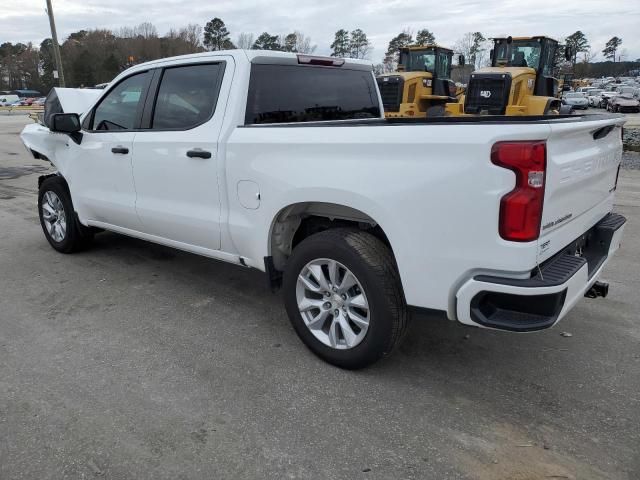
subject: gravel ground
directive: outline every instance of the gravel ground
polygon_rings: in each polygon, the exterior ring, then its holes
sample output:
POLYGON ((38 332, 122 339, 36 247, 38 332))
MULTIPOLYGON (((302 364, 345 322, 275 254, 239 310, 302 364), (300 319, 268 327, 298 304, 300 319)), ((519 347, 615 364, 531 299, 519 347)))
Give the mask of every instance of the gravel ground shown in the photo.
POLYGON ((624 151, 622 157, 622 168, 626 169, 635 170, 640 170, 640 152, 624 151))
POLYGON ((640 128, 630 128, 626 127, 624 132, 623 141, 625 150, 628 150, 636 152, 640 152, 640 128))

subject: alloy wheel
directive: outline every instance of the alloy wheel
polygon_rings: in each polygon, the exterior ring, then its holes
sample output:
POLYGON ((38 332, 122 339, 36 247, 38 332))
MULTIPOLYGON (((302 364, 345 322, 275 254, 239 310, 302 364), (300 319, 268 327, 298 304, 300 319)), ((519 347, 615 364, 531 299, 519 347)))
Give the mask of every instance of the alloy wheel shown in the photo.
POLYGON ((42 201, 42 215, 47 232, 54 241, 60 243, 65 239, 67 232, 67 220, 63 204, 57 194, 51 191, 47 191, 43 196, 42 201))
POLYGON ((309 331, 323 344, 332 348, 342 350, 354 348, 363 341, 368 330, 370 319, 370 309, 366 294, 359 280, 346 266, 332 259, 323 258, 313 260, 306 264, 299 274, 296 285, 296 298, 299 311, 309 331))

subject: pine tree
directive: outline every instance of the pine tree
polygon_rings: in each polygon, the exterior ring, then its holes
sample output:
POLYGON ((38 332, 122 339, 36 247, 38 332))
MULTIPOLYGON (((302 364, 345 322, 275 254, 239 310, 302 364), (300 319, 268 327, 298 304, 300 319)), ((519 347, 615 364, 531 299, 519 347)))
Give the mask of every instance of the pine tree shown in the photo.
POLYGON ((585 35, 581 31, 577 31, 565 39, 565 45, 571 47, 572 52, 573 56, 571 62, 575 65, 577 58, 578 53, 585 52, 589 50, 590 46, 585 35))
POLYGON ((331 45, 332 52, 330 56, 339 57, 348 57, 350 54, 350 37, 349 32, 343 29, 339 29, 335 34, 334 41, 331 45))
POLYGON ((271 35, 267 32, 263 32, 256 40, 253 45, 251 49, 260 50, 282 50, 279 39, 278 35, 271 35))
POLYGON ((607 42, 605 47, 602 52, 606 58, 612 59, 615 64, 616 58, 616 52, 619 47, 622 43, 622 39, 616 36, 614 36, 607 42))
POLYGON ((383 62, 387 71, 394 71, 398 62, 400 48, 413 44, 413 37, 410 31, 405 30, 390 41, 383 62))
POLYGON ((423 29, 417 32, 416 39, 416 44, 423 46, 431 44, 435 44, 436 42, 434 34, 427 29, 423 29))
POLYGON ((216 17, 207 23, 204 28, 204 46, 209 50, 213 51, 233 49, 236 48, 230 39, 230 34, 224 23, 221 19, 216 17))
POLYGON ((282 44, 282 47, 283 51, 288 52, 294 52, 294 53, 298 52, 297 45, 297 41, 298 39, 296 33, 291 33, 287 35, 286 35, 282 44))

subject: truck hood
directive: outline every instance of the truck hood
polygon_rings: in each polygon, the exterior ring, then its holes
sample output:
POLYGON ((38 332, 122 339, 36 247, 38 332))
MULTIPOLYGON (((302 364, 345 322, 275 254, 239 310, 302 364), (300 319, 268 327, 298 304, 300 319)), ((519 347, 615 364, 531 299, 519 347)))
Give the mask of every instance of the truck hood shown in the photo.
POLYGON ((97 89, 85 89, 63 88, 54 87, 47 97, 47 101, 52 100, 56 97, 62 108, 62 113, 76 113, 81 114, 86 112, 103 92, 103 90, 97 89))
POLYGON ((95 89, 85 89, 63 88, 55 87, 49 93, 45 101, 44 113, 43 120, 45 125, 49 126, 49 121, 52 114, 59 113, 76 113, 80 115, 88 111, 98 98, 103 92, 103 90, 95 89))

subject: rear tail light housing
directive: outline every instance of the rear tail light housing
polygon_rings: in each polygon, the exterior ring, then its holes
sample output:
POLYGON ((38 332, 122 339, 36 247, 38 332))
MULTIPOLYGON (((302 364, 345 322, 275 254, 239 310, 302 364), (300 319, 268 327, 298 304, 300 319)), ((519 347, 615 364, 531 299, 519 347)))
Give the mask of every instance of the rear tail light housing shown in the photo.
POLYGON ((539 238, 544 200, 546 171, 546 141, 507 141, 494 144, 491 153, 491 160, 494 165, 514 171, 515 177, 515 185, 514 189, 502 197, 500 204, 499 223, 499 233, 502 238, 509 241, 524 242, 534 241, 539 238))

